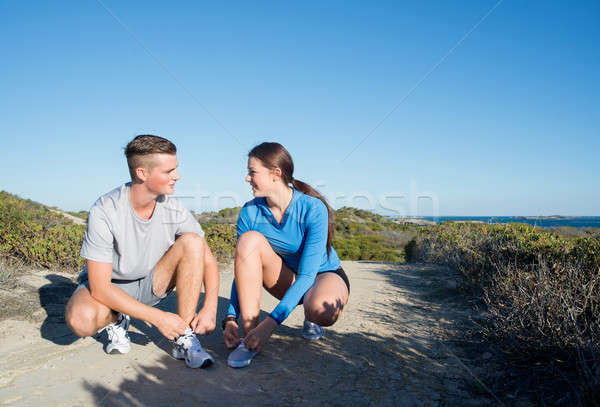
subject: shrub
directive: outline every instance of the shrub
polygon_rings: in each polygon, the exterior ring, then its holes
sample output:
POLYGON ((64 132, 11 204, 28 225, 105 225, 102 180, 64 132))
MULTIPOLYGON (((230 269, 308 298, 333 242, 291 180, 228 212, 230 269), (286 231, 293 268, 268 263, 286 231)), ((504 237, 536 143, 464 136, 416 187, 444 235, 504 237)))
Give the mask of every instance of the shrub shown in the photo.
POLYGON ((232 260, 234 255, 236 240, 236 230, 235 226, 227 224, 204 224, 202 226, 206 235, 205 237, 210 248, 213 254, 219 262, 228 262, 232 260))
POLYGON ((492 317, 484 332, 497 339, 509 353, 530 359, 534 355, 545 355, 546 360, 566 359, 579 368, 580 380, 586 387, 584 394, 588 396, 599 390, 598 355, 600 348, 600 236, 591 232, 581 237, 565 237, 551 231, 541 230, 525 224, 472 224, 447 222, 440 225, 423 229, 412 244, 407 245, 408 260, 446 264, 460 271, 465 279, 466 286, 482 296, 492 317))
POLYGON ((196 215, 197 220, 202 224, 231 224, 235 225, 237 222, 237 218, 242 207, 235 207, 233 208, 226 208, 221 210, 217 212, 209 212, 203 213, 196 215))
MULTIPOLYGON (((392 222, 383 216, 366 211, 353 208, 343 208, 335 212, 335 235, 333 246, 342 260, 370 260, 375 261, 398 262, 404 261, 404 245, 411 241, 415 234, 410 227, 392 222)), ((218 212, 211 212, 197 215, 197 219, 201 222, 207 235, 207 240, 212 250, 220 261, 228 261, 233 258, 236 240, 235 224, 241 207, 224 209, 218 212)))
POLYGON ((83 260, 78 255, 85 232, 85 227, 74 223, 60 214, 52 211, 42 205, 29 200, 24 200, 0 190, 0 254, 4 257, 20 259, 26 263, 45 267, 58 266, 76 270, 83 266, 83 260))
POLYGON ((413 239, 415 232, 408 226, 393 222, 383 216, 359 209, 344 207, 335 212, 335 232, 333 245, 341 260, 370 260, 375 261, 398 262, 404 261, 404 246, 413 239))
POLYGON ((374 261, 397 262, 404 261, 404 253, 402 249, 397 247, 392 243, 386 240, 384 237, 376 235, 359 235, 346 238, 334 238, 333 245, 340 258, 344 260, 369 260, 374 261))

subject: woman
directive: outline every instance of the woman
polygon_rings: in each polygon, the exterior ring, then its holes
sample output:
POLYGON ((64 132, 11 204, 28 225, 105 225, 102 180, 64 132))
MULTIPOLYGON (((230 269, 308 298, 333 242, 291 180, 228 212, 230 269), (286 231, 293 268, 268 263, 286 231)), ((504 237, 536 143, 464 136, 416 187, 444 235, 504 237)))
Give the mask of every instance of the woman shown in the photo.
POLYGON ((293 178, 293 161, 288 151, 280 143, 261 143, 249 152, 247 181, 251 186, 255 199, 246 203, 239 215, 237 226, 238 239, 235 256, 235 278, 232 286, 229 309, 223 322, 224 340, 228 348, 236 348, 228 357, 228 364, 233 367, 247 366, 255 354, 261 350, 279 324, 284 321, 297 304, 303 304, 305 317, 303 336, 308 339, 319 339, 322 335, 321 326, 329 326, 335 323, 348 299, 349 293, 349 283, 346 275, 341 267, 339 258, 332 246, 333 232, 333 212, 323 197, 307 184, 293 178), (259 323, 260 301, 262 287, 281 301, 268 317, 259 323), (238 333, 238 317, 240 317, 245 338, 241 339, 238 333))

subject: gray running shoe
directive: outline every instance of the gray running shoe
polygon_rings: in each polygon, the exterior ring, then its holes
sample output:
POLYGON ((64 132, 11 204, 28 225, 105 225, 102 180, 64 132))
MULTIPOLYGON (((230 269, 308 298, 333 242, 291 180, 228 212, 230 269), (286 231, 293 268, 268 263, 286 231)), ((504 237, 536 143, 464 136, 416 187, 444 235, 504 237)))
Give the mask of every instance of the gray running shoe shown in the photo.
POLYGON ((107 331, 109 342, 106 347, 106 353, 111 354, 125 354, 129 352, 131 348, 130 341, 127 331, 130 323, 130 317, 125 314, 119 314, 117 321, 106 326, 106 327, 102 329, 107 331))
POLYGON ((302 336, 306 339, 312 340, 316 340, 320 339, 323 335, 323 328, 320 326, 310 321, 305 319, 304 322, 302 332, 302 336))
POLYGON ((240 368, 248 366, 257 352, 255 351, 249 350, 246 348, 242 337, 242 341, 236 349, 231 352, 228 358, 228 365, 233 368, 240 368))
POLYGON ((212 364, 214 361, 213 357, 204 350, 195 334, 191 328, 187 328, 183 335, 180 335, 178 339, 173 344, 172 356, 177 359, 185 359, 186 365, 191 368, 195 368, 206 367, 212 364))

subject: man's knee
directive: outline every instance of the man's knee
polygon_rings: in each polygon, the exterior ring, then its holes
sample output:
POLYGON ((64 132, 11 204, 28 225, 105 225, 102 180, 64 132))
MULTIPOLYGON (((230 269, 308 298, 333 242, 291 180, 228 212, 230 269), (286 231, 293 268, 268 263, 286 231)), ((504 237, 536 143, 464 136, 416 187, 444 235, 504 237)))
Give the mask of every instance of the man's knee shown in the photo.
POLYGON ((98 313, 93 306, 85 304, 86 305, 75 306, 68 304, 65 313, 65 320, 70 329, 78 336, 85 337, 93 335, 97 332, 99 323, 98 318, 98 313))
POLYGON ((203 257, 205 248, 204 245, 204 239, 195 233, 185 233, 177 238, 176 243, 182 246, 185 254, 199 257, 203 257))
POLYGON ((249 231, 242 234, 239 238, 236 247, 236 257, 240 256, 244 258, 253 253, 258 253, 257 249, 265 238, 260 232, 254 231, 249 231))

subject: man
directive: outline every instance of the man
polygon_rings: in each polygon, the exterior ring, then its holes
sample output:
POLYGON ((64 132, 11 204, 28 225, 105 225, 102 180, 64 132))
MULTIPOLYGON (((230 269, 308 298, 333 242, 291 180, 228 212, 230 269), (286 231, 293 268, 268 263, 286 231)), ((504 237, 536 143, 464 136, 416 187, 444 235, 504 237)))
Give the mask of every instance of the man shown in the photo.
POLYGON ((66 322, 76 335, 83 337, 93 335, 100 329, 107 329, 109 340, 106 351, 110 353, 126 353, 131 349, 127 332, 130 316, 151 323, 168 339, 174 341, 173 356, 186 361, 187 366, 194 368, 209 366, 214 360, 202 347, 195 334, 209 334, 215 329, 219 280, 217 264, 204 238, 204 232, 188 210, 176 199, 168 196, 174 193, 174 186, 179 177, 175 145, 165 138, 149 135, 136 136, 127 146, 125 152, 132 181, 123 185, 100 197, 90 209, 87 229, 80 255, 88 260, 86 266, 80 276, 80 284, 66 306, 66 322), (177 286, 177 314, 159 310, 154 306, 177 286), (206 289, 202 309, 196 314, 202 283, 206 289))

